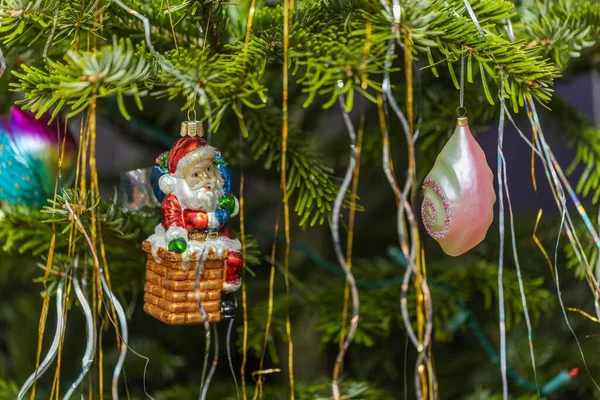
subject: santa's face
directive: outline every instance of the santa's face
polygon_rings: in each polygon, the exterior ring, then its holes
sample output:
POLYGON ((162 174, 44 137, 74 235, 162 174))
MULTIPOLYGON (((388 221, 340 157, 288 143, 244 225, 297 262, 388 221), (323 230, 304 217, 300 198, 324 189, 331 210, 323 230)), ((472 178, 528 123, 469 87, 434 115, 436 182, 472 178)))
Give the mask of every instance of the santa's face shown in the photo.
POLYGON ((178 171, 178 180, 174 192, 183 208, 188 208, 202 210, 208 212, 213 212, 217 209, 220 200, 223 195, 223 183, 222 178, 218 170, 212 161, 212 158, 202 158, 191 162, 181 167, 178 171))
POLYGON ((217 168, 213 164, 211 158, 203 158, 189 163, 186 165, 181 167, 181 176, 187 183, 191 190, 195 191, 203 187, 208 190, 211 190, 211 182, 217 178, 218 172, 217 168))

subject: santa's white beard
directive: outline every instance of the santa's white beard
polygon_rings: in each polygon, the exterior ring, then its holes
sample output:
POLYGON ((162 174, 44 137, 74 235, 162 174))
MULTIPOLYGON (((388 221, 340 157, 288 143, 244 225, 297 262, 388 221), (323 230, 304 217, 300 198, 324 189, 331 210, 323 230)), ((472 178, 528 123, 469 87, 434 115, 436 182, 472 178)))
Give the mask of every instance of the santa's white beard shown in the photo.
POLYGON ((223 184, 217 179, 212 179, 205 182, 198 190, 192 190, 184 179, 177 177, 177 182, 172 193, 176 196, 182 208, 201 210, 208 212, 212 212, 216 211, 220 201, 224 194, 223 189, 223 184), (210 185, 211 189, 209 190, 205 188, 206 184, 210 185))

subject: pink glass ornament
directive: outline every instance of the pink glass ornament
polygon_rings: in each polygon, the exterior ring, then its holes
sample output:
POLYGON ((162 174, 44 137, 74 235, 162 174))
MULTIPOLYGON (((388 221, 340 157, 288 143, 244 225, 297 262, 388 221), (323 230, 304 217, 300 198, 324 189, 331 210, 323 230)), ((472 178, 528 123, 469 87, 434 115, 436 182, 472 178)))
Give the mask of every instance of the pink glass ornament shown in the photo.
POLYGON ((484 239, 493 219, 493 209, 496 199, 493 182, 493 174, 487 163, 484 152, 474 138, 469 129, 467 118, 459 118, 456 130, 438 156, 433 168, 426 177, 423 185, 424 197, 421 210, 422 219, 428 234, 438 241, 445 253, 451 256, 460 256, 478 244, 484 239))

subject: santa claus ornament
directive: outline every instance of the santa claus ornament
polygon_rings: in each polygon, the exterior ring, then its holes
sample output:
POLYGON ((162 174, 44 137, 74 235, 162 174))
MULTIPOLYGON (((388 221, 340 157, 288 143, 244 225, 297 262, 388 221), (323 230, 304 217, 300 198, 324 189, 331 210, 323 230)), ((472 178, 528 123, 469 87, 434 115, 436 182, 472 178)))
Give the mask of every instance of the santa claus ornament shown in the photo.
POLYGON ((493 174, 488 165, 484 152, 471 134, 466 117, 460 117, 455 131, 436 159, 434 166, 425 179, 422 187, 424 195, 421 211, 422 219, 428 234, 438 241, 445 253, 451 256, 461 255, 477 245, 484 239, 493 219, 493 209, 496 199, 493 183, 493 174))
POLYGON ((152 316, 168 324, 199 324, 205 322, 199 306, 204 310, 208 322, 215 323, 225 319, 232 319, 235 313, 235 306, 232 293, 240 287, 240 272, 242 265, 241 244, 227 225, 228 220, 239 212, 239 201, 231 194, 230 169, 217 149, 209 145, 202 137, 202 125, 195 121, 182 123, 182 137, 173 146, 170 151, 159 156, 152 175, 152 183, 163 210, 163 221, 155 228, 155 232, 143 244, 143 250, 148 253, 144 302, 144 310, 152 316))

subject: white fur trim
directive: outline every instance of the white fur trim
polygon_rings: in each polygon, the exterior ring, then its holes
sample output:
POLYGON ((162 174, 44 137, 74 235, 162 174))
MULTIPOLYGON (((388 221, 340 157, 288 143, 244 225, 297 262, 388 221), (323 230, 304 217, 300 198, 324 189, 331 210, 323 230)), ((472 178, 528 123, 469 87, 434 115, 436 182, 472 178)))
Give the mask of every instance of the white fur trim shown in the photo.
POLYGON ((165 174, 160 177, 158 182, 160 190, 165 194, 169 194, 175 189, 177 181, 177 178, 171 174, 165 174))
POLYGON ((224 237, 220 237, 216 239, 209 239, 205 242, 208 247, 217 248, 217 246, 221 246, 226 248, 230 251, 241 250, 241 242, 237 239, 231 239, 224 237))
MULTIPOLYGON (((231 239, 224 237, 220 237, 216 239, 210 239, 203 243, 198 241, 189 240, 187 249, 182 255, 185 268, 189 268, 196 267, 196 263, 189 263, 190 259, 195 252, 198 256, 211 247, 217 254, 223 254, 224 250, 237 251, 241 251, 241 242, 237 239, 231 239)), ((152 248, 152 255, 158 260, 157 252, 159 248, 168 248, 168 242, 172 239, 176 237, 183 237, 187 239, 187 232, 184 228, 178 227, 171 227, 166 232, 162 224, 158 224, 155 228, 155 232, 146 240, 150 241, 152 248), (183 235, 184 236, 177 236, 176 232, 183 235)))
POLYGON ((207 144, 207 145, 198 148, 190 152, 181 158, 178 162, 176 168, 176 172, 178 171, 187 164, 197 159, 212 158, 216 157, 216 153, 215 149, 211 146, 207 144))
POLYGON ((162 223, 159 223, 155 228, 154 234, 156 235, 163 236, 165 235, 166 231, 162 223))
POLYGON ((223 290, 228 293, 230 293, 238 290, 241 286, 241 280, 239 279, 234 283, 230 283, 224 282, 223 290))
POLYGON ((220 224, 214 212, 209 212, 208 215, 208 220, 209 228, 211 229, 215 229, 219 227, 220 225, 220 224))
POLYGON ((167 243, 176 238, 182 237, 183 238, 187 240, 188 236, 188 232, 185 228, 176 226, 173 226, 169 227, 165 234, 167 243))
POLYGON ((188 246, 187 253, 188 257, 194 254, 195 254, 197 258, 199 256, 204 254, 206 250, 205 244, 201 242, 193 240, 188 241, 188 246))

